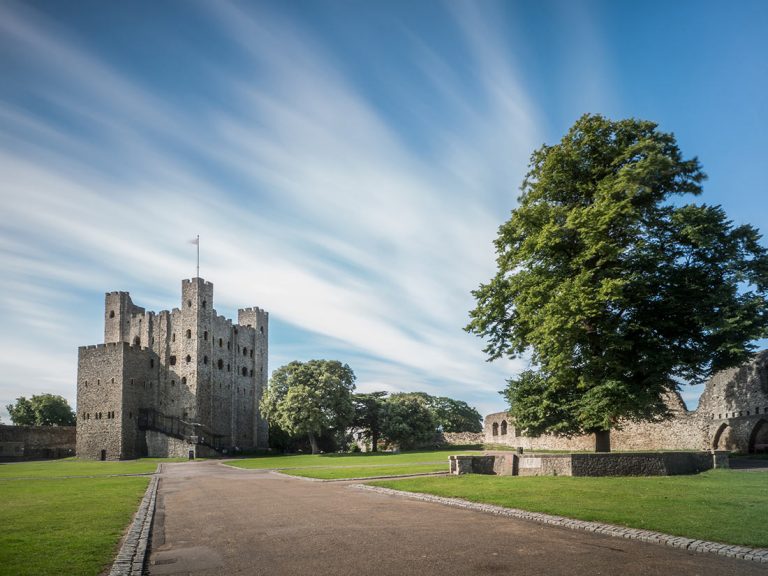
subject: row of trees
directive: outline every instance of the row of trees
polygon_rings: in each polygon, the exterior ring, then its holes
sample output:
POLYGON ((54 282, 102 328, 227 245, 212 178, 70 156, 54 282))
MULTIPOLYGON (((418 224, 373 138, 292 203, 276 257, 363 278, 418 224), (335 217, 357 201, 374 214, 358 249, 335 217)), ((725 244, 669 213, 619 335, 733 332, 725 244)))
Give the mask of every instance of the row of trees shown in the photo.
POLYGON ((350 367, 337 361, 313 360, 306 362, 294 361, 274 371, 261 405, 262 415, 268 418, 273 445, 286 449, 292 439, 307 437, 313 453, 320 451, 322 444, 345 444, 348 430, 354 428, 360 430, 375 452, 380 442, 395 444, 404 449, 432 441, 437 431, 452 432, 465 431, 478 432, 482 430, 480 414, 465 402, 443 397, 435 397, 421 392, 389 394, 385 392, 354 394, 355 376, 350 367))

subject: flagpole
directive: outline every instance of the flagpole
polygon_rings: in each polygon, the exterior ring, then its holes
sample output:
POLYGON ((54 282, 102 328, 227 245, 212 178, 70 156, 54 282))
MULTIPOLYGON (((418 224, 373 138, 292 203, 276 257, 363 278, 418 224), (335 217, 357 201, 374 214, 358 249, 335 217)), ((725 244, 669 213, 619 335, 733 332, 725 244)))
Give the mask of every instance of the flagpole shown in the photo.
POLYGON ((199 273, 200 265, 199 263, 200 257, 200 256, 199 233, 196 238, 197 256, 197 276, 199 279, 200 275, 199 273))

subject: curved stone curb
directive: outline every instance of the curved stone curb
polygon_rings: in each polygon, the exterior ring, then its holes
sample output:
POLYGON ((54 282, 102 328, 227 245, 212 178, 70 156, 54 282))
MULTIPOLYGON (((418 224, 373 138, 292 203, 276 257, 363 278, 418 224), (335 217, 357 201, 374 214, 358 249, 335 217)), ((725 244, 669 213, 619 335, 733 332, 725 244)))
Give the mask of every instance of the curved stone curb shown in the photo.
POLYGON ((158 476, 154 475, 151 480, 125 539, 108 575, 111 576, 141 576, 144 572, 144 563, 155 509, 158 481, 158 476))
POLYGON ((300 476, 288 474, 280 470, 270 470, 270 472, 277 475, 294 479, 317 482, 338 482, 361 481, 384 479, 398 479, 422 476, 447 476, 448 472, 433 472, 417 473, 398 475, 358 477, 354 478, 324 479, 300 476))
POLYGON ((709 553, 768 564, 768 548, 751 548, 669 535, 663 533, 596 522, 577 520, 564 517, 487 504, 476 503, 456 498, 441 497, 422 493, 407 492, 362 484, 356 484, 349 487, 391 495, 399 496, 461 508, 532 521, 571 529, 597 533, 617 537, 670 546, 696 552, 709 553))

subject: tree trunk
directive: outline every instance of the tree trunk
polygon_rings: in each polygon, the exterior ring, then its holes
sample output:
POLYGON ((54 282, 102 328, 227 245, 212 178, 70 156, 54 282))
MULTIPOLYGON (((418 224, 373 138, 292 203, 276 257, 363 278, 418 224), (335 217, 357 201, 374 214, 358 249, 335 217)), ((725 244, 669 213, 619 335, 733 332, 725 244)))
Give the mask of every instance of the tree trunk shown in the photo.
POLYGON ((308 435, 311 447, 312 454, 318 454, 319 450, 316 437, 313 433, 308 433, 308 435))
POLYGON ((610 430, 599 430, 595 432, 595 452, 611 452, 610 434, 610 430))
POLYGON ((373 427, 371 431, 371 438, 372 446, 371 450, 372 452, 376 452, 378 451, 377 446, 379 438, 379 432, 377 427, 373 427))

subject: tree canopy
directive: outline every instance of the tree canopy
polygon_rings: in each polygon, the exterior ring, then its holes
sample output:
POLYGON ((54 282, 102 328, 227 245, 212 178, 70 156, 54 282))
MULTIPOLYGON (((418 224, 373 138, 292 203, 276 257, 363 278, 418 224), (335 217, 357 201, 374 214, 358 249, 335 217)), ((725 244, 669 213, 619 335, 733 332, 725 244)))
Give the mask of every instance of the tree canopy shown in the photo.
POLYGON ((325 432, 344 430, 353 420, 352 392, 354 388, 355 375, 349 366, 338 361, 324 360, 312 360, 303 363, 295 361, 279 368, 273 372, 268 388, 262 399, 260 410, 263 416, 291 435, 307 435, 314 453, 318 452, 317 438, 325 432))
POLYGON ((17 398, 16 403, 5 406, 14 425, 46 426, 74 426, 76 422, 75 414, 65 399, 58 395, 43 394, 31 396, 30 400, 23 396, 17 398))
POLYGON ((653 122, 634 120, 612 121, 598 115, 584 115, 558 144, 542 147, 533 153, 517 206, 496 237, 497 274, 473 292, 477 303, 466 329, 486 339, 489 358, 530 357, 531 369, 509 380, 505 393, 517 426, 532 434, 548 432, 565 435, 594 432, 605 442, 608 431, 623 419, 644 420, 666 416, 665 394, 677 389, 679 382, 701 383, 715 371, 743 363, 755 349, 751 342, 767 334, 768 257, 756 229, 749 225, 734 226, 719 206, 681 202, 677 196, 700 194, 705 176, 697 159, 684 159, 672 134, 661 132, 653 122))
POLYGON ((425 400, 417 394, 401 393, 403 394, 392 394, 383 404, 381 416, 381 433, 388 442, 396 444, 403 449, 411 449, 421 444, 431 442, 434 438, 436 427, 434 420, 425 400))

